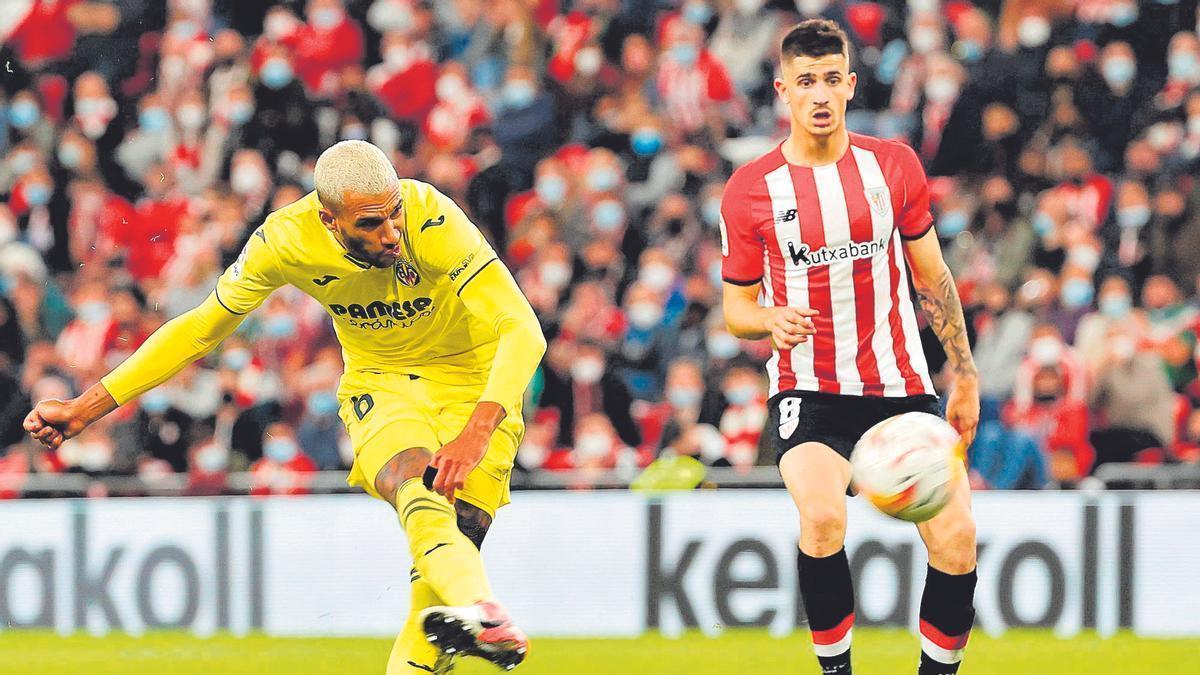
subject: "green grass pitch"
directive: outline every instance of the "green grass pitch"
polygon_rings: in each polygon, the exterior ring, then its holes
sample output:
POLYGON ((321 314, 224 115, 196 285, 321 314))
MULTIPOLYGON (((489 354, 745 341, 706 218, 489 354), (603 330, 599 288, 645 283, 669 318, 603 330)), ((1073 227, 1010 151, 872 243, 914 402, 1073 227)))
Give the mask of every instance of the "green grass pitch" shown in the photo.
MULTIPOLYGON (((317 639, 220 636, 202 639, 175 633, 157 633, 138 638, 123 636, 65 638, 45 633, 0 633, 0 673, 7 675, 259 675, 263 673, 286 675, 333 675, 382 674, 392 641, 375 639, 317 639)), ((716 639, 692 634, 676 640, 655 635, 630 640, 588 640, 542 639, 533 641, 530 659, 514 672, 524 675, 690 675, 758 673, 805 674, 819 672, 802 632, 779 640, 759 631, 729 632, 716 639)), ((1200 640, 1144 640, 1125 633, 1106 640, 1089 634, 1061 641, 1048 632, 1016 631, 999 638, 973 635, 961 673, 965 675, 1200 675, 1200 640)), ((876 675, 915 673, 917 640, 907 632, 855 629, 855 672, 876 675)), ((485 663, 466 661, 456 671, 456 675, 482 675, 501 672, 485 663)))

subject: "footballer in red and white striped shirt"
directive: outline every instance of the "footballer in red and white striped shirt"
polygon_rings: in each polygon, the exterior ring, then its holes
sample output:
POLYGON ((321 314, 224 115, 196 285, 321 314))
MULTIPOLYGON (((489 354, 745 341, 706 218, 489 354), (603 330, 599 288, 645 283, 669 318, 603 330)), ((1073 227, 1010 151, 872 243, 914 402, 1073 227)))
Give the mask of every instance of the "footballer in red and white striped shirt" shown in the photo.
MULTIPOLYGON (((977 372, 970 352, 960 300, 933 228, 926 177, 914 150, 902 143, 848 133, 844 113, 856 87, 845 32, 833 21, 817 19, 799 23, 782 39, 776 91, 790 112, 790 134, 778 147, 735 171, 726 186, 721 206, 725 320, 732 333, 746 339, 771 338, 769 419, 762 440, 773 445, 783 478, 800 512, 799 580, 817 656, 826 675, 849 674, 854 601, 844 543, 846 524, 845 494, 851 483, 850 452, 865 430, 886 418, 912 411, 942 414, 922 349, 910 286, 945 350, 952 379, 944 416, 971 443, 979 415, 977 372)), ((917 526, 929 550, 930 565, 920 611, 922 642, 919 675, 956 674, 974 617, 975 535, 965 471, 955 473, 952 501, 939 515, 917 526)))

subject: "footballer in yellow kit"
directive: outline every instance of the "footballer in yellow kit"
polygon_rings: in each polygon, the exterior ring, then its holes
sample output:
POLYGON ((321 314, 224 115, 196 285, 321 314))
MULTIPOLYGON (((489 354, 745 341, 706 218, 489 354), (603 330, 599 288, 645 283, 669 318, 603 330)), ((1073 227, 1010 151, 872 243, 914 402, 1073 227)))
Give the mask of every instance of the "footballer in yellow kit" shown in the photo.
POLYGON ((509 476, 523 431, 520 400, 546 349, 535 314, 504 264, 460 208, 430 185, 398 177, 383 151, 363 141, 342 141, 321 154, 315 172, 316 191, 266 217, 203 304, 163 325, 130 357, 75 400, 39 402, 25 420, 25 429, 52 449, 110 411, 169 379, 186 365, 210 352, 277 288, 291 284, 319 301, 331 315, 346 366, 339 388, 340 413, 356 454, 348 481, 396 508, 413 560, 410 614, 388 660, 387 675, 449 672, 457 655, 478 656, 510 670, 524 660, 528 642, 491 593, 478 549, 497 509, 509 501, 509 476))

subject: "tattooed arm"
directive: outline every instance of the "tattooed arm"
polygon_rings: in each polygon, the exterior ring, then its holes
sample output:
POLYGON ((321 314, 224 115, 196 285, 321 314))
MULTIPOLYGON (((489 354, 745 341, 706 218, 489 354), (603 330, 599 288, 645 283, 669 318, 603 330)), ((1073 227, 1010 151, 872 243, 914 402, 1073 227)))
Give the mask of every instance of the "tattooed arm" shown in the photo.
POLYGON ((979 417, 978 373, 970 349, 963 310, 954 280, 943 258, 936 233, 931 229, 919 238, 905 242, 905 251, 920 305, 945 351, 954 380, 947 404, 947 419, 962 435, 968 446, 973 439, 979 417))

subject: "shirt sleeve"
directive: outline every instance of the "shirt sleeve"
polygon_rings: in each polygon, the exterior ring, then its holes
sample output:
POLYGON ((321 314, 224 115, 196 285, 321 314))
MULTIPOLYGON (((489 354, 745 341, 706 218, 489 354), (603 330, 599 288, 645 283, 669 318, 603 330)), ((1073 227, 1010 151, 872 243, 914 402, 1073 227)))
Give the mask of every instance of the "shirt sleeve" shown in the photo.
POLYGON ((413 252, 419 267, 439 280, 443 278, 450 281, 456 293, 461 296, 462 290, 486 267, 498 262, 498 256, 479 230, 452 200, 430 186, 422 204, 422 216, 408 223, 413 252))
POLYGON ((246 243, 237 259, 218 279, 214 293, 218 304, 229 312, 236 315, 244 315, 259 307, 273 291, 286 283, 281 272, 277 257, 267 240, 264 226, 256 230, 246 243))
POLYGON ((243 315, 232 313, 219 302, 214 291, 201 305, 169 321, 152 334, 132 355, 101 379, 101 383, 118 404, 122 405, 169 379, 189 364, 208 353, 235 330, 243 319, 243 315))
POLYGON ((899 160, 900 176, 903 187, 903 199, 899 212, 898 227, 902 238, 909 240, 919 239, 927 233, 934 221, 930 210, 930 198, 927 179, 924 169, 914 150, 905 143, 897 143, 899 160))
POLYGON ((721 201, 719 223, 722 252, 722 277, 725 282, 746 286, 757 283, 763 278, 764 242, 757 230, 750 215, 748 194, 735 175, 726 185, 721 201))

